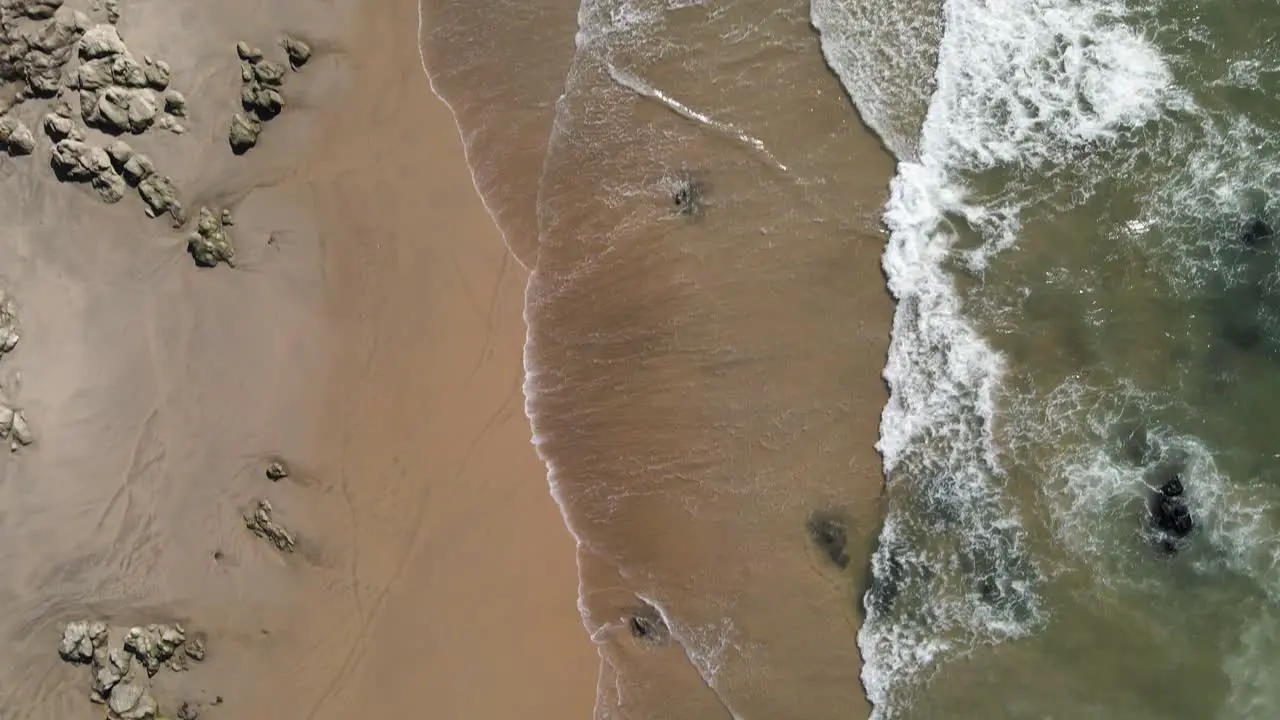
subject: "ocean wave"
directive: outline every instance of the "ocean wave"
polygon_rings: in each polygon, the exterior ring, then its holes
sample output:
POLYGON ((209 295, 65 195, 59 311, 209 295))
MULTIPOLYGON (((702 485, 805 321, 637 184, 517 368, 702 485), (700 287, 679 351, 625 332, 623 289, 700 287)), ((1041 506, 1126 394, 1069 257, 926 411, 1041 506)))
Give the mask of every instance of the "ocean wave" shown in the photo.
MULTIPOLYGON (((882 415, 880 449, 889 483, 890 510, 873 563, 873 581, 860 640, 864 655, 863 681, 879 719, 895 715, 901 701, 940 661, 977 646, 1027 634, 1047 620, 1039 592, 1044 573, 1029 553, 1019 506, 1007 492, 994 431, 1005 360, 984 338, 962 302, 949 263, 961 259, 974 269, 983 270, 992 256, 1015 244, 1027 196, 1003 187, 986 198, 974 190, 985 172, 1003 170, 1009 177, 1031 176, 1087 158, 1091 149, 1116 142, 1185 102, 1159 49, 1128 24, 1123 3, 1052 0, 946 0, 933 91, 917 142, 918 156, 902 154, 884 219, 890 234, 883 261, 890 291, 898 302, 885 376, 892 393, 882 415), (967 232, 979 245, 961 258, 960 240, 967 232), (892 604, 876 596, 891 588, 892 604)), ((826 54, 868 124, 884 126, 886 94, 864 82, 893 69, 883 45, 874 53, 839 46, 854 38, 831 29, 836 10, 814 8, 826 54), (858 60, 880 68, 851 73, 849 66, 858 60)), ((846 4, 842 15, 857 18, 858 5, 846 4)), ((891 136, 886 145, 905 145, 891 136)))

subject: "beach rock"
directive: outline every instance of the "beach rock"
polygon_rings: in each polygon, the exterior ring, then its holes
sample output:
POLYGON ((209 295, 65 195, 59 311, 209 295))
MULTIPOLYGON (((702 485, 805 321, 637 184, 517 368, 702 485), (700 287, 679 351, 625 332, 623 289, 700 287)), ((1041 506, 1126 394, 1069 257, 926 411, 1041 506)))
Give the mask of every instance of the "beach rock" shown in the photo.
POLYGON ((131 682, 121 682, 112 689, 108 702, 108 707, 113 715, 120 720, 155 720, 158 710, 156 701, 138 684, 131 682))
POLYGON ((63 5, 63 0, 24 0, 26 1, 14 3, 13 8, 30 19, 37 20, 50 19, 55 13, 63 5))
POLYGON ((25 58, 23 73, 29 95, 37 97, 51 97, 56 95, 62 83, 63 71, 66 60, 58 56, 31 51, 25 58))
POLYGON ((181 124, 176 116, 167 113, 163 113, 157 117, 155 128, 176 134, 183 134, 186 130, 185 126, 181 124))
POLYGON ((81 90, 99 90, 111 86, 113 82, 112 67, 112 58, 102 58, 96 60, 84 61, 77 67, 74 79, 74 86, 81 90))
POLYGON ((256 145, 262 128, 258 120, 243 113, 236 112, 233 116, 230 127, 229 140, 233 152, 238 155, 243 154, 256 145))
POLYGON ((127 184, 121 174, 112 169, 93 177, 89 183, 102 201, 108 204, 114 204, 122 200, 127 191, 127 184))
POLYGON ((114 648, 108 651, 101 648, 95 651, 92 667, 91 699, 97 702, 105 702, 111 693, 112 689, 128 675, 131 667, 131 657, 123 648, 114 648))
POLYGON ((79 54, 83 59, 93 59, 116 56, 126 53, 127 49, 115 26, 110 24, 99 24, 87 29, 80 39, 79 54))
POLYGON ((94 653, 96 649, 104 645, 107 639, 107 628, 105 623, 81 620, 68 623, 64 628, 62 638, 58 648, 60 657, 68 662, 89 663, 94 659, 94 653))
POLYGON ((157 90, 162 91, 167 89, 171 81, 171 70, 168 64, 163 61, 158 61, 145 67, 145 76, 147 84, 151 87, 157 90))
POLYGON ((104 149, 112 162, 115 168, 120 169, 136 154, 133 148, 126 142, 122 140, 115 140, 104 149))
POLYGON ((175 717, 178 720, 198 720, 199 716, 199 712, 196 705, 188 701, 184 701, 180 706, 175 717))
POLYGON ((267 478, 272 481, 277 481, 289 477, 289 472, 284 463, 277 461, 269 464, 266 469, 265 473, 267 478))
POLYGON ((0 354, 6 353, 13 350, 19 342, 20 337, 18 329, 18 324, 16 302, 6 293, 0 290, 0 354))
POLYGON ((809 517, 806 526, 811 541, 833 565, 842 569, 846 568, 850 562, 850 557, 847 551, 848 534, 847 527, 847 521, 842 516, 828 512, 816 512, 809 517))
POLYGON ((155 173, 154 165, 149 157, 140 153, 136 153, 124 163, 121 169, 121 175, 128 184, 133 186, 137 186, 145 179, 155 173))
POLYGON ((234 225, 234 220, 232 215, 229 209, 224 208, 221 212, 221 221, 224 226, 230 226, 234 225))
POLYGON ((198 662, 202 662, 206 656, 206 650, 204 641, 202 637, 196 636, 187 641, 184 648, 186 655, 191 659, 198 662))
POLYGON ((171 213, 178 204, 175 187, 172 178, 154 172, 144 177, 138 184, 138 192, 147 206, 146 211, 147 216, 154 218, 167 212, 171 213))
POLYGON ((127 53, 113 57, 111 63, 111 76, 115 84, 130 88, 142 88, 148 85, 150 68, 144 69, 143 65, 127 53))
POLYGON ((84 182, 112 169, 110 158, 104 149, 76 140, 66 139, 54 145, 51 157, 51 164, 58 178, 65 181, 84 182))
POLYGON ((187 102, 184 95, 179 91, 170 89, 165 92, 164 99, 164 111, 167 113, 176 117, 186 117, 187 111, 187 102))
POLYGON ((1273 237, 1273 231, 1270 225, 1264 219, 1255 217, 1244 225, 1241 231, 1240 236, 1241 241, 1246 247, 1253 248, 1257 248, 1269 244, 1273 237))
POLYGON ((244 61, 255 62, 263 58, 263 53, 260 49, 254 48, 243 41, 239 41, 236 46, 236 51, 239 58, 244 61))
POLYGON ((287 55, 291 68, 296 71, 306 64, 311 57, 312 51, 308 44, 298 39, 286 35, 280 42, 287 55))
POLYGON ((656 609, 646 604, 630 614, 627 624, 632 637, 649 646, 656 646, 665 644, 669 639, 670 633, 663 619, 656 609))
POLYGON ((206 207, 201 207, 198 213, 196 228, 189 237, 188 248, 197 265, 204 267, 214 267, 220 262, 224 262, 230 266, 234 266, 234 248, 224 229, 219 217, 206 207))
POLYGON ((45 132, 55 143, 71 136, 75 130, 75 126, 74 121, 69 118, 53 113, 49 113, 44 116, 43 125, 45 132))
POLYGON ((63 7, 56 12, 51 21, 42 26, 38 32, 24 36, 26 45, 30 48, 64 61, 68 57, 63 51, 67 50, 84 36, 90 28, 91 22, 83 12, 63 7))
POLYGON ((34 435, 25 417, 25 412, 21 410, 14 410, 10 432, 11 442, 10 447, 11 451, 15 451, 21 446, 28 446, 34 442, 34 435))
POLYGON ((278 90, 258 82, 250 82, 242 85, 241 100, 243 108, 247 111, 251 112, 260 120, 265 121, 276 117, 284 107, 284 98, 278 90))
POLYGON ((259 60, 252 63, 253 77, 257 82, 270 87, 279 87, 283 85, 286 69, 282 64, 267 60, 259 60))
POLYGON ((120 13, 118 4, 118 0, 105 0, 103 6, 108 22, 114 24, 119 22, 120 17, 120 13))
MULTIPOLYGON (((87 111, 84 115, 85 122, 91 126, 112 134, 128 132, 140 134, 152 126, 159 111, 154 94, 150 90, 125 88, 116 86, 106 88, 96 95, 96 102, 82 109, 87 111)), ((81 94, 82 104, 86 99, 83 90, 81 94)))
POLYGON ((295 539, 289 531, 271 518, 273 508, 267 500, 263 499, 258 502, 255 512, 245 517, 246 526, 256 535, 269 541, 278 549, 284 552, 292 552, 296 544, 295 539))
POLYGON ((154 676, 163 664, 172 658, 177 650, 185 641, 185 632, 180 625, 151 624, 144 627, 132 627, 125 636, 124 649, 131 653, 146 670, 149 676, 154 676))
POLYGON ((5 116, 0 119, 0 144, 4 145, 11 156, 22 156, 31 154, 34 150, 36 143, 34 135, 26 125, 11 116, 5 116))

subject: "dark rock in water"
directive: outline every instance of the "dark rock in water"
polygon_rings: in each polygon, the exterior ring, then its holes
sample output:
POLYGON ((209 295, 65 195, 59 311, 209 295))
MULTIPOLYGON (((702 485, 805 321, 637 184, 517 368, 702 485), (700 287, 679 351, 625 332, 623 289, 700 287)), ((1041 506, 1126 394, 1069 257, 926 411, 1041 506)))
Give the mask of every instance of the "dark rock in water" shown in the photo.
POLYGON ((1267 222, 1260 218, 1255 217, 1244 225, 1241 231, 1240 238, 1242 243, 1247 247, 1254 248, 1264 246, 1270 243, 1273 236, 1273 230, 1267 222))
POLYGON ((806 525, 810 539, 822 552, 830 562, 839 568, 846 569, 850 562, 850 557, 847 551, 847 522, 843 517, 829 512, 819 512, 811 515, 806 525))
POLYGON ((704 206, 705 188, 704 184, 687 172, 683 172, 675 177, 671 189, 671 198, 677 214, 685 216, 693 216, 701 214, 704 206))
POLYGON ((644 607, 634 612, 628 620, 628 627, 633 637, 649 645, 665 644, 669 636, 669 631, 661 617, 653 607, 646 605, 644 607))
POLYGON ((1178 548, 1177 541, 1186 537, 1194 530, 1195 524, 1184 495, 1185 491, 1180 476, 1176 474, 1159 487, 1152 500, 1151 509, 1152 524, 1159 535, 1159 544, 1167 552, 1176 552, 1178 548))
POLYGON ((879 558, 873 558, 871 578, 864 602, 867 609, 882 614, 886 614, 892 611, 895 602, 901 591, 902 584, 906 578, 906 569, 897 552, 890 552, 882 563, 875 561, 879 558))

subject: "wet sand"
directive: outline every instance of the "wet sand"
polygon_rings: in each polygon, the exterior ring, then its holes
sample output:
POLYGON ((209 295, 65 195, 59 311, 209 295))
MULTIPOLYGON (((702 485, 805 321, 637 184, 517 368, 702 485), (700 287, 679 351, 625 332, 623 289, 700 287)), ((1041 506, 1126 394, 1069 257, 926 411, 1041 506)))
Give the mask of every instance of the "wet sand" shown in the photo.
MULTIPOLYGON (((144 216, 137 194, 105 206, 84 186, 58 183, 49 170, 49 140, 42 136, 32 157, 0 159, 2 282, 19 302, 23 341, 0 362, 3 396, 27 411, 37 443, 4 459, 0 472, 0 552, 6 613, 0 625, 10 651, 0 663, 0 708, 6 719, 99 718, 103 709, 87 701, 88 669, 60 662, 55 651, 62 623, 85 616, 123 625, 175 620, 208 636, 209 657, 186 673, 158 674, 154 694, 168 714, 184 699, 210 704, 208 717, 321 718, 428 713, 434 718, 588 717, 594 695, 598 662, 577 615, 574 545, 546 488, 545 470, 532 449, 520 394, 524 271, 506 251, 471 183, 455 127, 445 105, 433 96, 418 61, 415 3, 407 2, 144 2, 123 3, 119 30, 133 52, 167 60, 191 108, 186 134, 151 133, 126 139, 173 177, 191 213, 202 204, 233 210, 237 268, 197 269, 185 251, 185 232, 144 216), (226 144, 226 124, 239 96, 238 39, 275 53, 283 31, 311 40, 317 55, 285 83, 286 109, 247 156, 234 157, 226 144), (265 496, 299 539, 296 553, 283 554, 246 531, 241 515, 265 496), (293 475, 275 484, 263 477, 267 461, 287 460, 293 475)), ((37 132, 43 105, 27 104, 17 112, 37 132)))

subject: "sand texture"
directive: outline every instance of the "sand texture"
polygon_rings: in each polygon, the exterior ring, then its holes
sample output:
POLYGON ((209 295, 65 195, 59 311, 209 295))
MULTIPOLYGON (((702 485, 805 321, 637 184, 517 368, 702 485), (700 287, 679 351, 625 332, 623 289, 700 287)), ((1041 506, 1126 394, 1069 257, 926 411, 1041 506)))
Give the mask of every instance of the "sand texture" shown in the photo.
POLYGON ((595 658, 576 613, 574 552, 531 447, 520 394, 524 269, 509 255, 473 189, 449 110, 432 95, 418 61, 414 2, 124 0, 94 4, 66 2, 97 26, 119 12, 115 27, 131 58, 161 60, 185 102, 182 116, 125 127, 119 138, 89 125, 74 95, 69 116, 79 141, 105 152, 120 138, 170 182, 119 189, 112 173, 127 181, 127 162, 98 167, 93 152, 71 146, 86 179, 58 181, 45 116, 59 111, 56 98, 23 100, 9 112, 34 134, 32 150, 0 156, 0 289, 13 298, 21 341, 0 358, 0 402, 22 410, 35 439, 0 461, 0 558, 6 654, 0 665, 0 709, 6 720, 102 717, 103 707, 89 703, 90 671, 57 655, 65 623, 83 618, 106 622, 117 647, 132 626, 177 622, 208 651, 185 670, 161 669, 143 685, 170 717, 187 701, 205 717, 318 718, 412 714, 443 718, 587 717, 595 691, 595 658), (244 91, 238 40, 288 67, 280 40, 286 34, 305 40, 315 55, 278 85, 284 104, 244 155, 233 154, 227 133, 244 91), (254 523, 263 499, 290 542, 254 523), (197 229, 209 263, 187 251, 197 229), (288 477, 267 478, 273 460, 288 465, 288 477))

